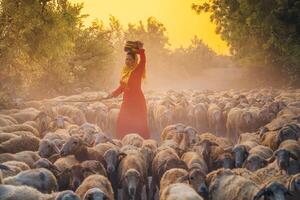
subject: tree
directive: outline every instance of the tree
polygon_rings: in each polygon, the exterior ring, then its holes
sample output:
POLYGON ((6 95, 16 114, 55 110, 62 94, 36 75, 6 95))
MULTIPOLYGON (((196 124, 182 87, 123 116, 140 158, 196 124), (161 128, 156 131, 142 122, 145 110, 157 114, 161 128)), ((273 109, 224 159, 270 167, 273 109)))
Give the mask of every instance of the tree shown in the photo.
POLYGON ((262 1, 256 0, 251 1, 247 0, 209 0, 202 4, 193 4, 192 8, 198 13, 207 12, 211 12, 211 19, 217 26, 216 32, 220 34, 223 39, 227 41, 234 57, 243 65, 254 67, 260 71, 265 72, 261 74, 269 84, 272 80, 282 84, 288 82, 294 85, 300 85, 300 1, 296 0, 266 0, 262 1))

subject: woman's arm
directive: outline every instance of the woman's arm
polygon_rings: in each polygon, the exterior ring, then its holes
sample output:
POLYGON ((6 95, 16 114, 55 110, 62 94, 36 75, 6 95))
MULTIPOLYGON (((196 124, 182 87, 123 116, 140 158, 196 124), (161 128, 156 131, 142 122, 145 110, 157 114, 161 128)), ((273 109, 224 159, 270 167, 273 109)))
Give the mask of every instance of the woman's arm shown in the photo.
POLYGON ((137 69, 136 68, 137 73, 142 73, 145 67, 146 59, 145 53, 145 49, 138 49, 137 54, 141 55, 140 56, 140 59, 137 69))
POLYGON ((117 88, 109 94, 109 97, 116 97, 120 95, 123 91, 123 86, 120 84, 118 88, 117 88))

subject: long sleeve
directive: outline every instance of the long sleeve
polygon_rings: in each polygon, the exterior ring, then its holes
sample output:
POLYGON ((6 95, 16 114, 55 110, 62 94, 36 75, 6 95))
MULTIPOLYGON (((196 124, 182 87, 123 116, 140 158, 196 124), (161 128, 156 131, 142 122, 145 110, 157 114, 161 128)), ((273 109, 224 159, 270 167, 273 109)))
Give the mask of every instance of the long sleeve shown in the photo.
POLYGON ((139 49, 138 53, 140 56, 140 60, 137 68, 136 69, 137 73, 142 73, 144 71, 145 67, 146 60, 145 51, 144 49, 139 49))
POLYGON ((120 84, 118 88, 117 88, 111 93, 113 97, 116 97, 120 95, 123 91, 123 86, 120 84))

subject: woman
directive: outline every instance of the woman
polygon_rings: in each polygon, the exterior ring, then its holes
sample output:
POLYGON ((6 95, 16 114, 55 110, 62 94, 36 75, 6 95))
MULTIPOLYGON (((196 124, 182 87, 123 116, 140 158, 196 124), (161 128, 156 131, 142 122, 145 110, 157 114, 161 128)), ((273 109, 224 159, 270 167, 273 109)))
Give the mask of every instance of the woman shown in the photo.
POLYGON ((145 139, 149 139, 150 135, 147 122, 147 110, 145 98, 141 89, 141 84, 142 78, 145 78, 145 62, 146 64, 145 50, 142 48, 138 48, 136 53, 129 52, 126 57, 125 64, 123 68, 119 87, 109 94, 107 98, 115 97, 119 96, 124 91, 123 100, 118 117, 117 122, 116 134, 119 139, 123 138, 126 134, 131 133, 137 133, 141 135, 145 139), (138 58, 137 53, 140 57, 140 61, 138 63, 138 58))

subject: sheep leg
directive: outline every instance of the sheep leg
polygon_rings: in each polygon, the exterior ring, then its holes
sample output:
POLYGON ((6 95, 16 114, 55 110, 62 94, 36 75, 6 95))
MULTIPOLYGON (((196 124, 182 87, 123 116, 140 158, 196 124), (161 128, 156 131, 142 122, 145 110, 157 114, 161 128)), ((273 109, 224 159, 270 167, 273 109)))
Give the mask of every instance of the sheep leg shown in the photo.
POLYGON ((155 183, 155 179, 154 181, 153 176, 151 182, 150 187, 149 198, 147 199, 151 200, 155 200, 155 194, 157 189, 155 183))

